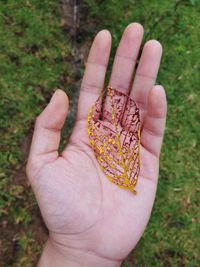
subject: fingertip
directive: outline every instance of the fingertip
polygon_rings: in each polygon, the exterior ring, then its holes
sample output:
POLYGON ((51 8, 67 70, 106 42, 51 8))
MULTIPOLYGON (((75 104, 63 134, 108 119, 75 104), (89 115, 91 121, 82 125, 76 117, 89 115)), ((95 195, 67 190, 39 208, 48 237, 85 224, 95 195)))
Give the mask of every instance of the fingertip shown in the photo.
POLYGON ((166 95, 164 87, 161 85, 155 85, 152 89, 152 94, 155 95, 153 98, 155 99, 157 97, 155 97, 156 95, 159 99, 167 100, 166 99, 166 95))
POLYGON ((38 115, 37 124, 41 125, 39 124, 51 125, 51 127, 56 128, 61 128, 63 125, 65 120, 68 113, 69 106, 69 102, 68 97, 64 91, 60 89, 57 89, 52 96, 52 97, 49 103, 39 116, 38 115))
POLYGON ((104 30, 99 31, 95 37, 94 42, 97 45, 102 49, 103 48, 109 48, 109 47, 111 44, 111 38, 112 40, 111 33, 106 29, 102 29, 104 30))
POLYGON ((162 49, 163 51, 161 43, 158 41, 153 39, 148 41, 147 41, 144 46, 145 48, 150 49, 152 50, 150 51, 154 51, 158 52, 159 51, 161 55, 162 53, 162 49))
POLYGON ((143 35, 144 31, 144 30, 143 26, 139 23, 138 22, 135 22, 131 23, 126 27, 125 32, 129 31, 133 31, 133 29, 135 33, 136 32, 141 35, 143 35))
POLYGON ((109 58, 111 47, 111 35, 109 31, 107 30, 102 30, 96 35, 92 44, 87 61, 87 62, 100 65, 107 66, 107 65, 109 58))
MULTIPOLYGON (((125 29, 123 33, 119 44, 116 53, 116 61, 114 62, 111 80, 112 82, 113 77, 119 80, 124 80, 123 84, 124 83, 129 84, 131 79, 132 73, 134 69, 135 63, 137 59, 144 32, 142 25, 136 22, 132 23, 130 23, 125 29), (122 70, 123 72, 122 68, 124 68, 125 74, 123 75, 127 74, 127 82, 123 79, 122 70), (118 63, 118 60, 117 55, 121 58, 118 63), (115 69, 120 71, 118 72, 120 73, 116 73, 115 69), (126 58, 126 61, 122 60, 126 58)), ((122 87, 121 82, 119 83, 120 87, 122 87)))
POLYGON ((63 104, 68 106, 69 104, 69 100, 67 95, 64 91, 60 89, 56 89, 56 90, 52 96, 51 101, 49 102, 54 102, 59 103, 56 105, 63 105, 63 104))
MULTIPOLYGON (((128 58, 130 55, 130 51, 133 51, 134 49, 135 48, 137 52, 138 52, 143 36, 144 31, 142 25, 138 24, 140 23, 133 23, 129 24, 125 29, 122 36, 119 47, 118 48, 118 54, 122 54, 127 56, 128 58), (133 45, 134 43, 134 47, 133 45)), ((137 55, 136 56, 135 54, 134 59, 136 59, 137 55)))
POLYGON ((149 111, 150 112, 152 116, 159 117, 165 117, 167 112, 167 102, 165 90, 163 86, 161 85, 155 85, 151 90, 149 96, 149 103, 148 107, 149 111))
POLYGON ((105 29, 100 30, 97 34, 96 37, 101 35, 102 36, 106 37, 111 38, 111 34, 109 30, 105 29))

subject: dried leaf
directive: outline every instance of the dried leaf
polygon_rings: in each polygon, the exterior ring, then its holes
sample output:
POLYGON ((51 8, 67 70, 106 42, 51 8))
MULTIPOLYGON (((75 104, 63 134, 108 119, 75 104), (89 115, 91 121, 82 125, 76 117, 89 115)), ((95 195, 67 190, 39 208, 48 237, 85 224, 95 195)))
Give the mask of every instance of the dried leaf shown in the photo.
POLYGON ((135 102, 130 97, 115 89, 108 87, 106 99, 102 111, 102 96, 99 97, 88 113, 88 134, 91 146, 101 169, 109 180, 122 188, 128 189, 134 192, 134 189, 138 179, 140 168, 140 123, 139 110, 135 102))

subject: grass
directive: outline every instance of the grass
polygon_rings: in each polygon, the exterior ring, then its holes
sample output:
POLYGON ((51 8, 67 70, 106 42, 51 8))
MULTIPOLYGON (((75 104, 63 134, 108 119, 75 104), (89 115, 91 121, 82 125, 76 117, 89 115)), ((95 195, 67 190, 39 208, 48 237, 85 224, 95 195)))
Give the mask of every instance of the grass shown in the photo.
MULTIPOLYGON (((164 53, 161 68, 157 82, 166 88, 168 103, 168 119, 164 144, 162 152, 160 178, 157 197, 150 223, 140 243, 124 264, 124 267, 132 266, 143 267, 181 266, 194 267, 199 265, 199 229, 196 225, 199 221, 199 166, 200 153, 199 144, 200 137, 199 110, 200 99, 199 80, 199 63, 200 53, 199 46, 200 34, 199 30, 200 22, 199 17, 200 5, 198 1, 183 1, 129 0, 124 1, 114 0, 101 1, 97 0, 84 0, 87 7, 88 20, 92 21, 91 27, 82 26, 88 37, 103 28, 108 28, 113 34, 113 47, 112 58, 121 34, 125 26, 132 21, 139 21, 145 28, 145 39, 158 39, 163 45, 164 53)), ((39 215, 34 198, 25 181, 23 168, 27 153, 27 144, 32 130, 35 117, 48 101, 53 90, 58 87, 65 89, 69 94, 74 95, 67 87, 72 87, 70 79, 74 79, 72 69, 68 60, 72 52, 69 42, 60 26, 61 15, 59 3, 52 0, 34 1, 17 0, 1 1, 0 8, 0 123, 1 127, 0 164, 0 266, 32 266, 40 252, 40 241, 36 232, 42 233, 41 226, 34 223, 39 215), (67 81, 63 79, 64 75, 68 77, 67 81)))
POLYGON ((60 6, 54 0, 48 0, 40 1, 36 0, 30 1, 21 0, 17 1, 7 0, 9 1, 1 1, 0 10, 0 123, 1 127, 0 160, 0 220, 1 224, 0 237, 0 266, 32 266, 30 259, 34 262, 39 252, 39 247, 34 240, 34 231, 37 232, 36 226, 32 225, 34 219, 31 213, 34 211, 35 216, 38 216, 36 209, 36 204, 30 189, 28 188, 24 175, 23 167, 27 154, 27 135, 30 136, 34 120, 42 108, 48 101, 55 88, 66 88, 66 82, 62 82, 62 77, 67 76, 69 79, 73 74, 70 65, 66 62, 71 53, 71 49, 68 41, 60 26, 61 16, 60 6))

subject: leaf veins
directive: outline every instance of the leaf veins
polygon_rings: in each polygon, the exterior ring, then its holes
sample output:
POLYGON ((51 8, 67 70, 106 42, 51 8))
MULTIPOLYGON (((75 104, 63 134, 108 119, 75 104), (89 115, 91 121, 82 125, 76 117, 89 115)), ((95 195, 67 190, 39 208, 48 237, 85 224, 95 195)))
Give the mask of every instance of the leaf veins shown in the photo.
POLYGON ((140 169, 140 123, 139 110, 133 99, 119 91, 108 86, 106 99, 102 109, 102 96, 99 97, 88 113, 88 134, 90 143, 100 167, 108 179, 115 184, 122 188, 128 189, 134 192, 136 191, 134 189, 137 183, 140 169))

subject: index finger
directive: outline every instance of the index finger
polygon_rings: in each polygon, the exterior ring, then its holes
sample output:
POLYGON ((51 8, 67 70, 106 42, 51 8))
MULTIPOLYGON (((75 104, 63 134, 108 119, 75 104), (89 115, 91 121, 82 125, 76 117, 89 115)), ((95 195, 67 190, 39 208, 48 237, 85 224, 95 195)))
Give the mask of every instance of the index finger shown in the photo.
POLYGON ((91 48, 89 54, 83 79, 81 85, 80 93, 79 98, 78 105, 77 120, 84 120, 87 118, 88 112, 90 108, 98 98, 104 86, 104 82, 110 53, 111 45, 111 36, 108 30, 101 30, 97 35, 94 40, 91 48))

